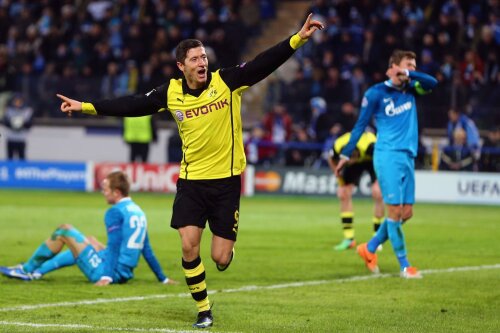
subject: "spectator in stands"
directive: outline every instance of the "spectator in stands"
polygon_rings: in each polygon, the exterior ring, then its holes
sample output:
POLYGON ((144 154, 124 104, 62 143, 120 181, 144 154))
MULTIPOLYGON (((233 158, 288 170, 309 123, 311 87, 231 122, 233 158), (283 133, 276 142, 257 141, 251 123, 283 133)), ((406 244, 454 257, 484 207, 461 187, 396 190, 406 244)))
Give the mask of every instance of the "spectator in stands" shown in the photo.
POLYGON ((342 104, 340 109, 340 113, 336 116, 333 127, 330 131, 333 135, 337 137, 352 130, 356 122, 357 118, 357 112, 355 106, 350 102, 346 102, 342 104))
POLYGON ((449 121, 447 127, 447 133, 449 141, 449 145, 452 146, 457 144, 455 141, 455 131, 458 127, 465 131, 466 145, 470 150, 474 152, 475 158, 478 159, 480 154, 480 137, 479 132, 473 120, 471 119, 456 108, 451 108, 448 112, 449 121))
POLYGON ((258 2, 255 0, 242 0, 239 11, 239 15, 242 20, 247 32, 247 35, 254 36, 260 34, 260 22, 261 16, 260 18, 261 13, 258 2))
POLYGON ((459 67, 462 83, 464 85, 467 98, 471 98, 475 92, 479 89, 484 79, 483 75, 484 71, 484 63, 474 50, 467 50, 464 55, 464 59, 460 62, 459 67))
POLYGON ((299 68, 295 73, 294 79, 288 84, 284 90, 283 101, 286 105, 290 115, 295 123, 309 124, 311 118, 309 106, 309 101, 311 97, 312 80, 305 77, 303 69, 299 68))
POLYGON ((313 97, 310 101, 310 106, 311 118, 308 130, 308 134, 313 141, 321 143, 328 137, 330 128, 333 124, 333 120, 329 113, 328 114, 327 104, 324 98, 320 97, 313 97))
POLYGON ((163 79, 158 71, 154 70, 154 66, 151 62, 147 61, 142 64, 141 71, 138 84, 137 91, 151 91, 155 87, 159 86, 163 79))
POLYGON ((247 163, 254 165, 263 165, 267 166, 272 163, 273 158, 275 153, 274 147, 272 147, 272 143, 268 136, 265 136, 265 132, 261 125, 258 125, 253 127, 249 136, 245 141, 245 151, 247 158, 247 163))
POLYGON ((15 67, 10 63, 9 58, 6 47, 0 44, 0 116, 4 115, 4 108, 8 101, 11 93, 14 89, 15 79, 15 67))
POLYGON ((292 133, 292 120, 283 104, 275 104, 272 109, 271 112, 267 113, 263 121, 264 137, 269 138, 273 146, 274 156, 273 160, 276 162, 280 162, 284 160, 284 149, 283 145, 290 140, 292 133))
POLYGON ((345 80, 341 78, 338 68, 334 67, 327 68, 326 77, 324 84, 324 93, 325 99, 328 105, 329 110, 335 110, 340 107, 342 103, 352 100, 352 95, 350 83, 345 80))
POLYGON ((441 160, 439 168, 440 170, 459 171, 474 171, 475 159, 472 151, 467 145, 467 135, 465 130, 459 127, 457 127, 453 132, 453 143, 445 147, 441 154, 441 160))
POLYGON ((121 91, 120 78, 119 65, 115 62, 110 62, 107 67, 107 74, 103 77, 101 85, 101 96, 104 98, 111 98, 121 96, 125 94, 125 91, 121 91))
POLYGON ((26 157, 25 153, 26 147, 26 142, 29 130, 32 124, 33 110, 29 105, 28 106, 20 93, 16 93, 7 107, 3 120, 4 123, 7 128, 6 140, 7 144, 7 156, 10 161, 16 157, 20 160, 24 160, 26 157))
POLYGON ((286 152, 285 161, 285 166, 298 166, 300 167, 313 165, 314 161, 315 161, 317 156, 311 148, 311 142, 310 138, 307 133, 307 129, 303 126, 295 126, 293 132, 290 143, 286 152))
POLYGON ((281 102, 285 87, 283 81, 279 77, 276 72, 271 74, 268 78, 267 83, 267 89, 264 98, 263 109, 268 110, 272 108, 272 106, 281 102))
POLYGON ((53 96, 57 93, 58 83, 59 78, 56 72, 56 67, 55 63, 51 62, 46 65, 43 72, 39 78, 37 87, 38 95, 40 99, 38 107, 39 107, 39 111, 37 113, 38 116, 46 116, 50 115, 51 111, 57 110, 59 105, 56 100, 54 102, 53 96))

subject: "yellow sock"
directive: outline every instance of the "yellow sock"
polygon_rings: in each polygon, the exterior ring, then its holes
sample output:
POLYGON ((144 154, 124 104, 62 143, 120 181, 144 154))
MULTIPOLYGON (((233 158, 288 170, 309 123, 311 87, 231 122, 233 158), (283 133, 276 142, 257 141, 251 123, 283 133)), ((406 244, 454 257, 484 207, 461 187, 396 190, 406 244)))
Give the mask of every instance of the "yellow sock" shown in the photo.
POLYGON ((343 230, 344 238, 347 239, 354 239, 355 231, 354 233, 353 223, 354 213, 352 212, 341 212, 340 217, 341 215, 341 219, 343 230))
POLYGON ((373 216, 372 220, 373 224, 374 232, 375 233, 377 232, 381 224, 384 220, 384 216, 380 217, 373 216))
POLYGON ((210 305, 207 292, 205 278, 205 269, 200 257, 191 262, 187 262, 182 259, 182 264, 184 271, 187 285, 188 285, 191 294, 196 303, 199 312, 210 310, 210 305))

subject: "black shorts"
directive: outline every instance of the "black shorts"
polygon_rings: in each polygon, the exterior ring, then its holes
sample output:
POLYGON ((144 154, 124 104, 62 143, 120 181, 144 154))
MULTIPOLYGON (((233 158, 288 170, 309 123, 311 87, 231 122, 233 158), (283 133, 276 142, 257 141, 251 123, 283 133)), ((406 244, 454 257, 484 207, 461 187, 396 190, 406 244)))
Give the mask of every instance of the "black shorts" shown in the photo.
POLYGON ((352 184, 358 187, 360 179, 362 175, 365 171, 369 173, 371 180, 372 185, 377 179, 376 174, 374 170, 373 163, 372 161, 364 161, 366 162, 355 163, 351 165, 346 165, 341 176, 339 180, 340 185, 347 185, 352 184))
POLYGON ((206 222, 208 221, 210 229, 214 235, 231 240, 236 241, 238 229, 241 182, 241 176, 234 176, 229 178, 209 180, 188 180, 179 178, 177 182, 177 193, 173 205, 173 212, 171 222, 171 227, 177 229, 184 226, 197 226, 205 229, 206 222))

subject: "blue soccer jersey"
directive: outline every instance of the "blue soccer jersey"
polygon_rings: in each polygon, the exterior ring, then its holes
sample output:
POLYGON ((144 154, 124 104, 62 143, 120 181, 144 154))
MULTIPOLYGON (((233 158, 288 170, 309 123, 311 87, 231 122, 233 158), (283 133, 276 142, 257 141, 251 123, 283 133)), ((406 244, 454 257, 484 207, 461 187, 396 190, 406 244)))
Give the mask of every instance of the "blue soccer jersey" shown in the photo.
POLYGON ((163 273, 150 245, 147 230, 147 222, 146 217, 142 209, 129 198, 124 198, 107 210, 105 217, 105 222, 108 238, 107 247, 104 253, 103 260, 104 268, 101 275, 115 279, 116 276, 127 279, 131 278, 133 270, 137 265, 142 253, 149 265, 159 280, 163 281, 166 277, 163 273))
POLYGON ((375 85, 366 91, 362 102, 360 115, 351 133, 351 138, 349 142, 342 151, 342 155, 350 157, 359 139, 373 116, 375 120, 375 124, 377 128, 377 141, 375 145, 375 150, 392 151, 404 151, 409 152, 414 158, 417 154, 418 140, 418 127, 415 95, 425 93, 432 89, 437 83, 436 79, 429 75, 413 71, 409 71, 410 83, 400 88, 393 86, 390 80, 375 85))

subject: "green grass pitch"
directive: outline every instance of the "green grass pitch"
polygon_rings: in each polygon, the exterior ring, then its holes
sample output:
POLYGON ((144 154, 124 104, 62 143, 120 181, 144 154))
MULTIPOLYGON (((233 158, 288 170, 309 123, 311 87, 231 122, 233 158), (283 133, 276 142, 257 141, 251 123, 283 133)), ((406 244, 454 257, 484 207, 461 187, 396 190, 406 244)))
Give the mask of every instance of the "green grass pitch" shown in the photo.
MULTIPOLYGON (((379 265, 383 274, 376 279, 367 271, 355 251, 335 252, 332 246, 342 239, 338 200, 334 198, 258 196, 242 199, 239 232, 235 260, 226 272, 219 273, 210 258, 210 231, 204 234, 202 253, 215 320, 212 332, 500 332, 500 206, 437 205, 417 203, 413 219, 404 226, 410 261, 424 272, 423 280, 405 280, 398 277, 398 265, 388 242, 380 254, 379 265)), ((194 303, 187 293, 181 266, 180 242, 177 232, 169 227, 173 195, 135 193, 133 197, 146 211, 152 245, 167 274, 182 283, 176 286, 164 286, 158 282, 142 259, 136 271, 136 278, 127 284, 98 288, 87 282, 76 266, 51 273, 39 281, 27 282, 0 277, 0 332, 190 332, 197 312, 194 303)), ((13 265, 27 259, 33 251, 61 223, 71 223, 87 235, 94 235, 104 242, 103 214, 107 207, 100 193, 21 191, 1 189, 0 194, 0 265, 13 265)), ((355 227, 358 242, 368 240, 372 234, 371 217, 372 206, 370 200, 355 200, 355 227)))

